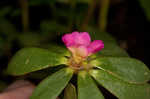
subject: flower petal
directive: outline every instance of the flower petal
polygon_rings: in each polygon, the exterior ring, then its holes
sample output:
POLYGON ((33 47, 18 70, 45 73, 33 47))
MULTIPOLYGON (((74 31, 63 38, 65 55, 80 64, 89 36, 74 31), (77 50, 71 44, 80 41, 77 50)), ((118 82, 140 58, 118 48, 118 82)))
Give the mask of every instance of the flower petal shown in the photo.
POLYGON ((91 53, 95 53, 103 49, 104 47, 104 43, 100 40, 94 40, 88 47, 88 52, 91 53))
POLYGON ((69 34, 65 34, 62 38, 63 43, 64 42, 67 47, 72 46, 76 45, 75 44, 75 39, 79 36, 79 32, 73 32, 69 34))
POLYGON ((79 34, 79 35, 75 37, 75 44, 78 45, 88 46, 90 44, 91 40, 90 35, 86 32, 82 32, 80 33, 79 34))

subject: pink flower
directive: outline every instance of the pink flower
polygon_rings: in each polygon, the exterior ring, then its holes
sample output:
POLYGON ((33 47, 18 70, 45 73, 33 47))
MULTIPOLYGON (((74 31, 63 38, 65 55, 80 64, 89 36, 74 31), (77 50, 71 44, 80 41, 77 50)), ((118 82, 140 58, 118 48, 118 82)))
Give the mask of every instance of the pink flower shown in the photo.
POLYGON ((62 40, 70 51, 72 52, 73 56, 78 57, 76 56, 80 57, 85 58, 88 56, 92 55, 92 54, 97 52, 103 49, 104 47, 104 43, 100 40, 94 40, 92 43, 91 40, 90 35, 86 32, 80 32, 82 33, 76 32, 71 32, 73 33, 65 34, 62 38, 62 40))

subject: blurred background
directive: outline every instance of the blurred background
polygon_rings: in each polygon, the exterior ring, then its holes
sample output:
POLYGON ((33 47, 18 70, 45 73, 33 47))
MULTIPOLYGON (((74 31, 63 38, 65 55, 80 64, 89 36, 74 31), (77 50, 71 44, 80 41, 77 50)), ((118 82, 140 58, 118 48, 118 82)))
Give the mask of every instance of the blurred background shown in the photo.
POLYGON ((0 70, 6 67, 9 61, 16 51, 24 47, 29 47, 33 46, 40 47, 50 43, 55 43, 62 44, 61 37, 64 33, 68 33, 74 31, 86 31, 92 28, 93 32, 97 30, 107 32, 113 36, 117 41, 120 47, 124 49, 128 52, 130 56, 142 60, 150 68, 149 54, 148 56, 149 50, 149 44, 148 39, 149 41, 150 25, 150 0, 0 0, 0 70))

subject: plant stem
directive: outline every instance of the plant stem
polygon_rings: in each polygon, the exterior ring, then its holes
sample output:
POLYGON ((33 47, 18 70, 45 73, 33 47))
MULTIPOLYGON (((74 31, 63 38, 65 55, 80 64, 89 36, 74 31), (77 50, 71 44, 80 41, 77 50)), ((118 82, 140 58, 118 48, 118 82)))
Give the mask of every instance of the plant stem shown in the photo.
POLYGON ((28 31, 29 27, 29 15, 28 4, 28 0, 20 0, 20 3, 22 11, 22 19, 23 31, 26 32, 28 31))
POLYGON ((99 20, 99 24, 98 22, 99 26, 99 29, 102 31, 106 31, 107 24, 107 20, 109 7, 110 1, 108 0, 100 0, 100 7, 99 20))
POLYGON ((88 8, 88 11, 84 21, 83 22, 81 26, 81 31, 85 31, 87 26, 88 26, 89 21, 93 13, 95 8, 96 8, 96 4, 97 2, 96 1, 98 0, 92 0, 88 8))

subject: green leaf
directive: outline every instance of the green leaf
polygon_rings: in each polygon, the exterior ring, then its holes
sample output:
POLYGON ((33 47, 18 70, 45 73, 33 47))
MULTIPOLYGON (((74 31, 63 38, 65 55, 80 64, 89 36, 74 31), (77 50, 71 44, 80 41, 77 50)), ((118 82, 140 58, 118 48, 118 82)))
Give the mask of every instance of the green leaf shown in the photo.
POLYGON ((81 71, 80 73, 79 71, 78 78, 78 99, 104 99, 104 98, 100 91, 97 87, 95 83, 87 72, 83 71, 81 71))
POLYGON ((128 57, 128 56, 127 52, 119 47, 115 39, 116 38, 114 38, 109 34, 105 32, 102 32, 98 30, 97 29, 92 27, 88 27, 87 31, 89 32, 92 39, 95 40, 102 40, 104 43, 104 49, 98 53, 98 55, 105 56, 113 56, 117 57, 115 56, 122 57, 128 57))
POLYGON ((51 51, 55 53, 57 53, 61 54, 65 53, 65 56, 71 56, 69 50, 65 47, 60 45, 59 47, 57 44, 49 44, 51 45, 46 45, 46 48, 51 51), (59 49, 59 50, 58 51, 58 49, 59 49))
POLYGON ((90 71, 90 73, 95 79, 98 83, 108 90, 113 94, 119 98, 120 99, 150 99, 150 85, 148 84, 133 84, 125 82, 110 74, 102 70, 94 70, 90 71))
POLYGON ((149 7, 150 3, 150 0, 139 0, 140 3, 144 10, 149 21, 150 21, 150 5, 149 7))
POLYGON ((65 87, 64 95, 64 99, 77 99, 77 95, 75 86, 72 84, 68 84, 66 88, 65 87))
POLYGON ((52 75, 48 77, 38 85, 30 98, 31 99, 56 99, 68 83, 72 76, 73 72, 73 70, 69 68, 64 68, 66 69, 62 69, 52 75))
MULTIPOLYGON (((52 51, 44 49, 38 48, 25 48, 17 52, 15 56, 12 59, 9 64, 6 72, 9 74, 16 75, 16 76, 21 75, 35 71, 43 69, 50 67, 52 67, 63 64, 66 64, 67 60, 64 56, 65 56, 66 53, 61 53, 63 54, 51 52, 52 51)), ((60 50, 59 48, 58 50, 60 50)))
POLYGON ((128 57, 129 56, 127 52, 119 47, 117 44, 111 43, 104 43, 104 49, 102 49, 99 53, 98 51, 97 55, 104 56, 109 56, 122 57, 128 57))
POLYGON ((103 70, 116 77, 125 81, 132 83, 144 83, 148 81, 149 79, 150 81, 150 71, 145 64, 135 59, 122 57, 101 57, 97 59, 92 61, 91 64, 98 68, 103 70))

